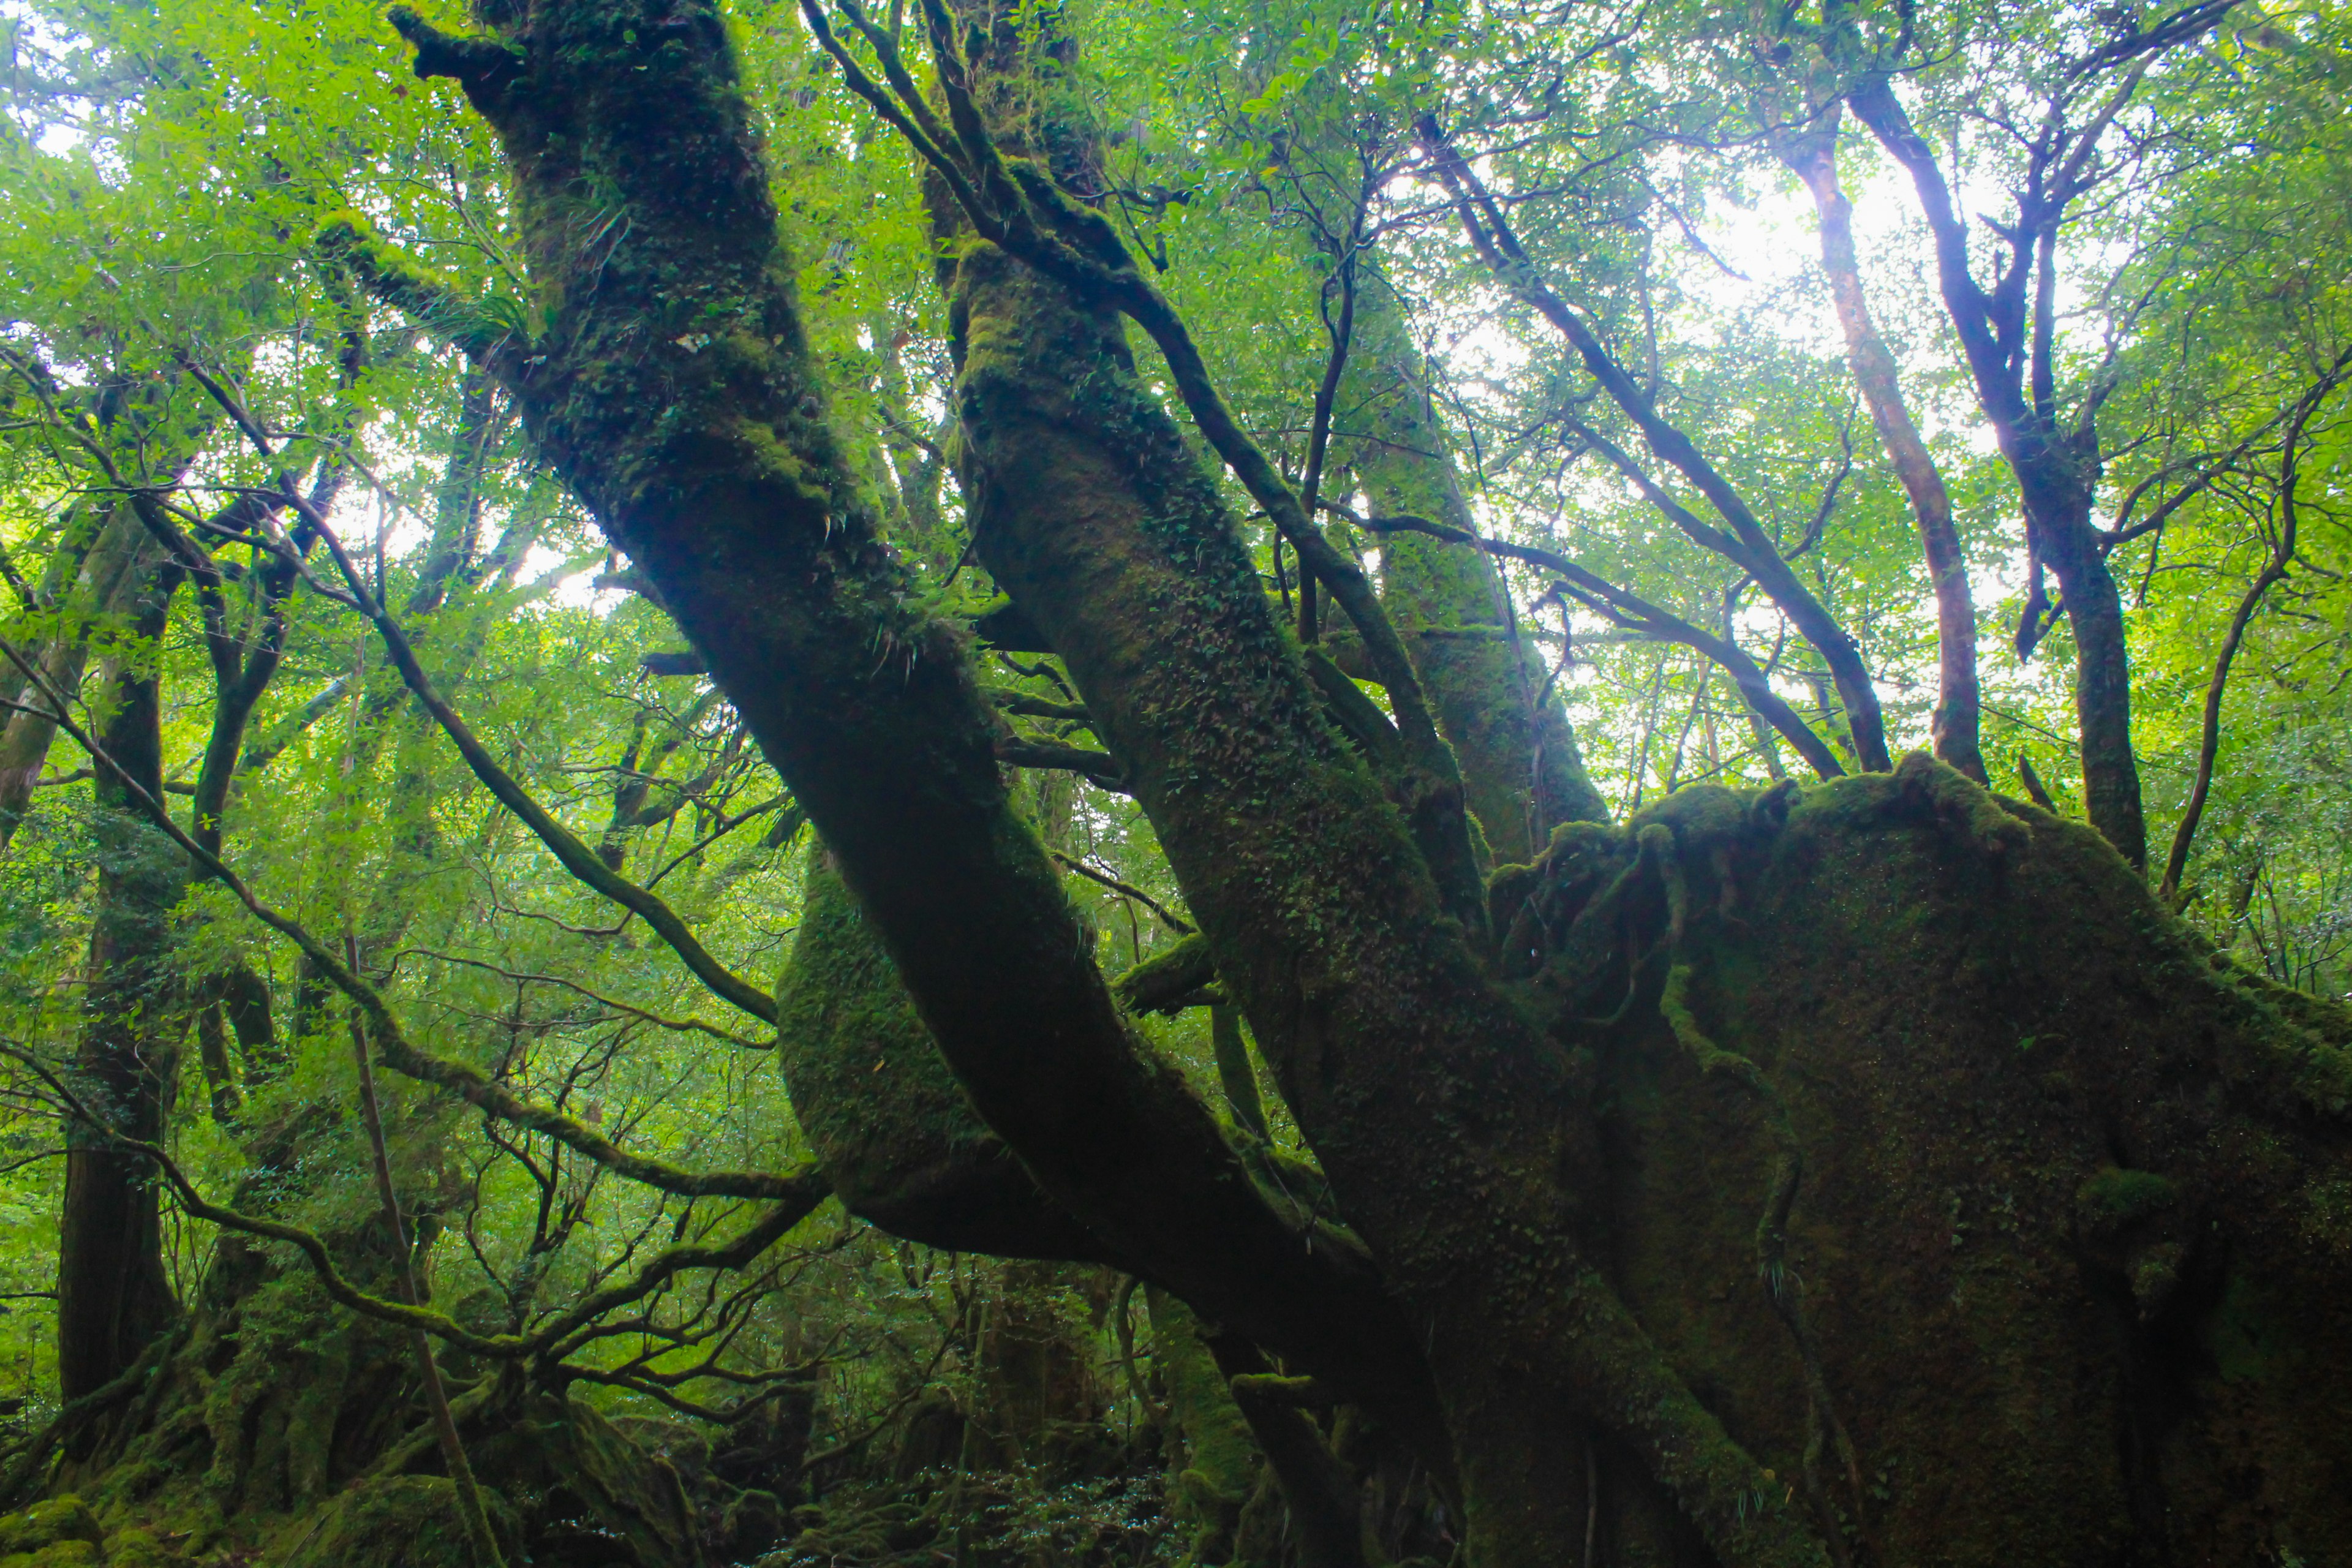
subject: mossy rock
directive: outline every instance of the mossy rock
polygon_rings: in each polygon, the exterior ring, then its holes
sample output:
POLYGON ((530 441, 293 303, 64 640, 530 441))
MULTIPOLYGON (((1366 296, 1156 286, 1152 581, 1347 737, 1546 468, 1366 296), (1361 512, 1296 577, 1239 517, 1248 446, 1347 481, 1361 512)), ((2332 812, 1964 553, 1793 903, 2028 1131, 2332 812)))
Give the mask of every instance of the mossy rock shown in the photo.
MULTIPOLYGON (((369 1479, 340 1495, 325 1507, 285 1561, 282 1568, 476 1568, 452 1483, 443 1477, 401 1476, 369 1479)), ((494 1526, 505 1524, 503 1500, 486 1489, 483 1502, 492 1510, 494 1526)), ((511 1540, 512 1531, 501 1528, 499 1533, 511 1540)))
POLYGON ((71 1539, 54 1542, 36 1552, 0 1555, 0 1568, 96 1568, 106 1562, 100 1546, 86 1540, 71 1539))
POLYGON ((530 1400, 512 1426, 473 1446, 476 1471, 529 1501, 531 1552, 543 1563, 597 1562, 642 1568, 704 1568, 700 1522, 673 1465, 639 1446, 596 1409, 584 1402, 539 1394, 530 1400))
POLYGON ((104 1559, 108 1568, 186 1568, 193 1559, 170 1542, 186 1538, 175 1537, 161 1540, 150 1530, 140 1527, 123 1529, 106 1541, 104 1559))
MULTIPOLYGON (((28 1560, 58 1545, 79 1544, 91 1548, 87 1558, 56 1558, 56 1562, 99 1561, 98 1549, 104 1536, 95 1517, 79 1496, 69 1495, 39 1503, 22 1512, 0 1518, 0 1562, 17 1568, 19 1559, 28 1560)), ((43 1556, 44 1568, 52 1560, 43 1556)))

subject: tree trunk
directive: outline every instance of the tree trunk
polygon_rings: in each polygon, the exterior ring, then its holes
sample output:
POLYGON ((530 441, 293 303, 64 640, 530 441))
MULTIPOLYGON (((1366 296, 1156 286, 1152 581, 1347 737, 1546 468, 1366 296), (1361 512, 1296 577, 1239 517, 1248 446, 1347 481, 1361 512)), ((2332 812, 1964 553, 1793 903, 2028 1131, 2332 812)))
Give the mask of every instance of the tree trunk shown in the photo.
MULTIPOLYGON (((120 608, 120 598, 146 544, 146 534, 124 506, 91 522, 92 536, 82 552, 60 551, 77 563, 52 599, 68 616, 45 648, 38 665, 49 689, 71 698, 78 693, 88 658, 91 623, 97 616, 120 608)), ((4 850, 25 818, 57 731, 55 721, 36 712, 11 711, 0 731, 0 850, 4 850)), ((30 706, 42 706, 27 689, 23 700, 30 706)))
MULTIPOLYGON (((1910 173, 1936 244, 1940 292, 1969 366, 1979 403, 2020 486, 2031 551, 2058 577, 2077 653, 2075 703, 2088 818, 2134 868, 2146 868, 2146 833, 2140 783, 2131 741, 2129 669, 2119 593, 2092 517, 2098 467, 2097 436, 2087 416, 2073 434, 2062 431, 2046 399, 2027 400, 2025 383, 2029 356, 2048 363, 2048 333, 2036 333, 2035 355, 2026 353, 2025 289, 2020 284, 1995 300, 1978 284, 1969 268, 1967 229, 1934 152, 1916 130, 1884 72, 1870 72, 1852 85, 1847 100, 1888 152, 1910 173)), ((2045 275, 2041 285, 2045 310, 2053 284, 2045 275)))
POLYGON ((1976 659, 1977 626, 1966 563, 1943 479, 1906 406, 1895 361, 1870 312, 1852 230, 1852 205, 1841 188, 1836 166, 1837 106, 1834 100, 1800 138, 1781 137, 1780 154, 1807 186, 1816 206, 1824 270, 1855 380, 1913 510, 1937 603, 1939 688, 1931 725, 1937 757, 1980 784, 1989 782, 1980 752, 1980 693, 1976 659))
MULTIPOLYGON (((98 911, 90 942, 86 1016, 75 1061, 76 1076, 94 1110, 129 1138, 152 1142, 162 1137, 186 1012, 172 958, 172 914, 184 885, 184 858, 167 838, 149 826, 121 782, 102 770, 96 788, 100 810, 98 911)), ((178 1312, 162 1258, 159 1199, 154 1173, 144 1157, 117 1150, 99 1130, 70 1124, 58 1253, 58 1370, 60 1395, 68 1402, 93 1392, 120 1376, 178 1312)), ((156 800, 163 795, 159 678, 147 664, 164 628, 172 580, 150 570, 138 589, 132 629, 146 646, 120 661, 106 682, 100 742, 130 778, 156 800)))
MULTIPOLYGON (((1466 799, 1498 864, 1530 862, 1563 821, 1607 821, 1609 811, 1585 774, 1572 730, 1540 659, 1519 638, 1507 587, 1494 561, 1472 548, 1407 531, 1386 534, 1381 544, 1382 601, 1412 654, 1444 735, 1459 757, 1466 799)), ((1365 428, 1349 460, 1374 516, 1416 515, 1477 535, 1479 529, 1464 496, 1447 437, 1425 384, 1426 372, 1391 297, 1377 284, 1360 301, 1355 327, 1361 395, 1350 422, 1365 428)))
POLYGON ((1486 984, 1411 827, 1371 770, 1330 728, 1222 502, 1183 437, 1136 374, 1118 318, 984 245, 965 241, 951 282, 967 479, 977 556, 1060 655, 1156 834, 1350 1223, 1370 1244, 1429 1352, 1463 1485, 1472 1559, 1498 1564, 1565 1561, 1582 1542, 1580 1412, 1617 1431, 1675 1486, 1715 1540, 1757 1563, 1818 1563, 1819 1550, 1788 1514, 1748 1510, 1756 1469, 1680 1383, 1580 1252, 1601 1159, 1575 1087, 1514 1005, 1486 984))
POLYGON ((1911 757, 1896 773, 1760 795, 1687 789, 1625 833, 1554 852, 1505 952, 1545 951, 1518 967, 1563 1006, 1558 1038, 1587 1042, 1612 1104, 1614 1266, 1630 1304, 1732 1431, 1821 1516, 1843 1519, 1857 1562, 2043 1564, 2337 1561, 2352 1551, 2340 1410, 2352 1393, 2352 1321, 2336 1306, 2352 1262, 2352 1016, 2240 972, 2176 921, 2101 837, 1911 757), (1626 953, 1658 942, 1665 960, 1619 1025, 1597 1035, 1575 1021, 1628 994, 1626 953))
MULTIPOLYGON (((765 169, 716 11, 548 0, 512 19, 516 44, 449 37, 397 11, 423 75, 456 77, 497 132, 513 165, 534 281, 553 313, 546 337, 522 355, 502 331, 467 340, 513 394, 536 440, 656 591, 820 831, 965 1091, 1046 1193, 1108 1246, 1257 1342, 1300 1358, 1404 1430, 1426 1436, 1435 1426, 1424 1363, 1358 1244, 1283 1197, 1261 1189, 1181 1078, 1160 1068, 1119 1016, 1052 860, 1013 807, 993 751, 998 720, 971 679, 964 631, 923 611, 924 595, 878 539, 825 411, 825 393, 799 323, 765 169), (634 237, 610 257, 582 254, 573 226, 599 188, 629 202, 634 237)), ((381 296, 430 316, 444 303, 434 281, 344 228, 328 234, 381 296)))

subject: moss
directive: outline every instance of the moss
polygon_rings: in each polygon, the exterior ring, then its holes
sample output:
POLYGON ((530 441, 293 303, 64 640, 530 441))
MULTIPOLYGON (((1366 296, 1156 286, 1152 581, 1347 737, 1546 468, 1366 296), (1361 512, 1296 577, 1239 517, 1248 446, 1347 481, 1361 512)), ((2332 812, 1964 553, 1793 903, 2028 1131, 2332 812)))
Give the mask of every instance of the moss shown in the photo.
POLYGON ((1166 1387, 1170 1415, 1182 1439, 1181 1451, 1171 1459, 1170 1513, 1193 1531, 1185 1563, 1223 1563, 1230 1554, 1244 1509, 1258 1488, 1265 1461, 1209 1348, 1202 1342, 1197 1317, 1183 1303, 1154 1289, 1148 1295, 1157 1370, 1166 1387))
POLYGON ((2312 1561, 2352 1554, 2352 1518, 2331 1453, 2336 1410, 2352 1394, 2352 1329, 2337 1308, 2352 1254, 2340 1237, 2352 1191, 2352 1139, 2312 1088, 2339 1069, 2352 1020, 2330 1005, 2278 1000, 2214 963, 2103 840, 1913 759, 1896 773, 1774 793, 1684 792, 1615 834, 1565 836, 1538 865, 1513 937, 1543 950, 1531 994, 1548 1001, 1561 1040, 1594 1053, 1614 1144, 1612 1241, 1633 1311, 1733 1442, 1783 1477, 1819 1472, 1831 1505, 1880 1561, 2060 1565, 2103 1558, 2254 1561, 2286 1530, 2312 1561), (1813 1373, 1755 1279, 1754 1204, 1792 1142, 1802 1161, 1785 1228, 1785 1281, 1801 1299, 1831 1409, 1851 1432, 1858 1463, 1848 1479, 1810 1389, 1813 1373), (1598 1029, 1589 999, 1632 994, 1657 1001, 1598 1029), (1728 1088, 1748 1063, 1787 1110, 1780 1129, 1761 1098, 1728 1088))
POLYGON ((0 1556, 38 1552, 61 1542, 79 1542, 96 1547, 103 1538, 98 1521, 79 1496, 67 1495, 36 1504, 22 1512, 0 1518, 0 1556))
MULTIPOLYGON (((1493 563, 1475 548, 1399 531, 1381 538, 1382 602, 1411 653, 1444 732, 1460 760, 1469 806, 1500 861, 1532 859, 1556 825, 1574 821, 1606 822, 1609 811, 1585 773, 1578 744, 1530 637, 1514 640, 1508 605, 1493 563)), ((1418 516, 1474 533, 1477 528, 1448 453, 1451 444, 1429 396, 1422 359, 1390 297, 1376 288, 1359 298, 1349 425, 1363 437, 1339 447, 1377 516, 1418 516)))
POLYGON ((778 1058, 796 1118, 846 1209, 897 1234, 947 1248, 1013 1256, 1088 1256, 1097 1244, 1046 1197, 977 1112, 917 1011, 890 957, 821 845, 811 844, 801 918, 790 962, 778 988, 778 1058))
POLYGON ((191 1559, 174 1545, 167 1544, 152 1531, 144 1528, 133 1527, 123 1530, 110 1537, 105 1543, 105 1561, 108 1568, 187 1568, 191 1559))
POLYGON ((85 1541, 71 1540, 56 1542, 34 1552, 0 1556, 0 1568, 100 1568, 106 1561, 100 1546, 85 1541))
MULTIPOLYGON (((283 1568, 476 1568, 471 1548, 459 1518, 454 1485, 444 1477, 407 1476, 368 1479, 331 1500, 315 1519, 301 1525, 301 1536, 283 1560, 283 1568)), ((496 1492, 485 1491, 485 1501, 508 1526, 501 1534, 512 1534, 511 1516, 496 1492)))
POLYGON ((2179 1189, 2172 1180, 2158 1173, 2107 1166, 2085 1180, 2078 1189, 2075 1201, 2088 1230, 2122 1229, 2138 1221, 2171 1209, 2179 1200, 2179 1189))

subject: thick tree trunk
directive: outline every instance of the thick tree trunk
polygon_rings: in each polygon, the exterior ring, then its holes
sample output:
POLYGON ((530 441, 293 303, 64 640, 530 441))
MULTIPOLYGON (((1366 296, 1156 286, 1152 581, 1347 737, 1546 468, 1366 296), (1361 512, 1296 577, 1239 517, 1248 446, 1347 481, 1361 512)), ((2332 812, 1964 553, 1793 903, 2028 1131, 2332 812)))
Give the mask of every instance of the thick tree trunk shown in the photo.
MULTIPOLYGON (((1607 821, 1609 810, 1585 774, 1574 734, 1539 658, 1519 637, 1507 588, 1494 561, 1472 548, 1408 531, 1388 533, 1381 543, 1382 602, 1412 654, 1444 734, 1459 757, 1465 797, 1498 864, 1530 862, 1563 821, 1607 821)), ((1374 516, 1415 515, 1475 534, 1480 532, 1461 488, 1448 437, 1428 392, 1423 365, 1391 299, 1376 286, 1360 300, 1357 314, 1358 399, 1349 424, 1364 432, 1347 458, 1374 516)))
POLYGON ((1507 952, 1544 951, 1524 972, 1560 1009, 1559 1038, 1591 1045, 1612 1105, 1613 1265, 1631 1305, 1738 1438, 1849 1535, 1857 1563, 1979 1564, 2331 1562, 2352 1555, 2352 1472, 2339 1414, 2352 1396, 2352 1322, 2338 1304, 2352 1261, 2352 1015, 2245 974, 2178 923, 2100 837, 2029 807, 1996 799, 1916 756, 1895 773, 1758 795, 1687 790, 1617 833, 1563 847, 1540 868, 1507 952), (1577 1021, 1628 994, 1637 1004, 1600 1036, 1577 1021), (1629 980, 1625 952, 1663 946, 1662 969, 1629 980))
POLYGON ((1580 1251, 1602 1171, 1578 1085, 1482 974, 1399 813, 1366 764, 1331 731, 1215 492, 1180 433, 1137 378, 1118 321, 986 246, 965 246, 953 281, 968 484, 978 556, 1061 656, 1154 829, 1350 1222, 1367 1238, 1428 1347, 1462 1476, 1473 1560, 1497 1564, 1563 1561, 1581 1546, 1582 1415, 1609 1426, 1673 1487, 1719 1547, 1742 1563, 1816 1563, 1821 1550, 1785 1511, 1750 1510, 1756 1469, 1677 1379, 1580 1251))
MULTIPOLYGON (((514 169, 525 245, 552 323, 527 355, 497 332, 470 342, 512 391, 537 441, 652 584, 824 837, 960 1082, 1049 1195, 1139 1268, 1258 1342, 1307 1363, 1403 1429, 1426 1437, 1434 1425, 1425 1368, 1408 1329, 1352 1240, 1254 1182, 1204 1106, 1131 1035, 1112 1000, 1051 859, 1013 806, 993 751, 998 721, 971 680, 962 630, 921 611, 921 595, 877 536, 825 414, 825 392, 802 333, 762 160, 718 13, 705 6, 593 5, 549 0, 510 18, 514 44, 448 37, 398 12, 423 74, 456 77, 499 133, 514 169), (633 237, 610 256, 581 252, 575 225, 599 190, 630 205, 633 237)), ((383 296, 432 315, 442 301, 432 281, 351 234, 345 251, 383 296)))
POLYGON ((926 1028, 879 938, 820 845, 810 849, 798 932, 778 994, 778 1055, 796 1121, 845 1209, 897 1235, 947 1249, 1007 1257, 1117 1262, 1104 1244, 1045 1194, 1002 1139, 987 1128, 926 1028))
MULTIPOLYGON (((76 1057, 76 1076, 93 1108, 125 1136, 150 1142, 161 1139, 186 1016, 172 955, 172 915, 184 884, 184 858, 170 841, 148 826, 120 782, 103 774, 98 784, 101 838, 97 916, 90 942, 86 1016, 76 1057)), ((178 1311, 162 1257, 159 1199, 154 1172, 145 1158, 118 1150, 100 1130, 70 1124, 58 1253, 58 1370, 60 1395, 67 1401, 92 1393, 122 1373, 178 1311)), ((130 777, 154 798, 163 796, 159 680, 142 663, 164 628, 170 584, 151 571, 139 587, 133 630, 149 647, 119 665, 105 685, 101 743, 130 777)))

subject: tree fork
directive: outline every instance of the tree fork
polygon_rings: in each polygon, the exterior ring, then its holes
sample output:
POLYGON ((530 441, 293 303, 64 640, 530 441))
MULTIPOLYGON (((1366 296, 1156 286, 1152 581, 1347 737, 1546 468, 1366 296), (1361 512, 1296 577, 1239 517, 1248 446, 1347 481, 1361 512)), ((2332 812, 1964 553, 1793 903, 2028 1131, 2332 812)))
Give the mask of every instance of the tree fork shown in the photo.
MULTIPOLYGON (((1370 1241, 1427 1342, 1462 1471, 1473 1553, 1498 1564, 1565 1560, 1583 1535, 1580 1407, 1633 1446, 1728 1563, 1826 1563, 1806 1525, 1783 1510, 1753 1510, 1742 1500, 1763 1490, 1756 1466, 1693 1397, 1577 1246, 1580 1203, 1600 1188, 1599 1158, 1578 1099, 1525 1020, 1480 973, 1404 819, 1328 725, 1295 647, 1276 624, 1226 511, 1171 419, 1139 383, 1117 312, 990 244, 961 244, 952 279, 968 494, 978 555, 1058 651, 1135 791, 1349 1219, 1370 1241)), ((963 90, 984 100, 991 61, 970 60, 963 90)))
POLYGON ((929 618, 874 531, 803 335, 761 153, 716 10, 543 1, 510 20, 517 43, 450 40, 405 12, 394 14, 425 76, 454 75, 505 145, 534 282, 554 311, 543 341, 523 345, 350 222, 326 232, 379 297, 424 315, 505 382, 535 439, 659 594, 836 856, 958 1079, 1050 1194, 1160 1279, 1282 1353, 1309 1361, 1407 1430, 1428 1434, 1434 1423, 1423 1360, 1368 1262, 1342 1234, 1286 1218, 1251 1180, 1205 1107, 1130 1036, 1084 942, 1057 869, 1013 808, 992 748, 999 721, 971 679, 961 628, 929 618), (586 190, 611 189, 637 215, 629 245, 593 264, 577 253, 572 219, 586 190))

